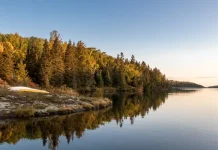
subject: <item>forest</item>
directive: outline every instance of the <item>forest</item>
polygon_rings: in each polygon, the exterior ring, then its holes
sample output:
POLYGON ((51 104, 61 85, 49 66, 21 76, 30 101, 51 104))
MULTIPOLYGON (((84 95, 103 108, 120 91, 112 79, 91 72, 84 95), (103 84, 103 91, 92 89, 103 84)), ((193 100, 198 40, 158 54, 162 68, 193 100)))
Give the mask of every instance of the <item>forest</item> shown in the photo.
POLYGON ((218 88, 218 85, 214 85, 216 86, 210 86, 207 88, 218 88))
POLYGON ((97 48, 91 47, 87 47, 83 41, 73 42, 70 40, 67 42, 62 40, 60 34, 55 30, 50 33, 50 39, 46 39, 35 37, 21 37, 18 33, 12 34, 0 34, 0 78, 8 83, 8 84, 13 85, 38 86, 43 88, 60 87, 65 86, 74 89, 82 89, 91 90, 97 88, 112 87, 122 89, 130 89, 128 88, 140 89, 146 91, 168 88, 168 81, 158 68, 152 68, 147 64, 144 61, 140 62, 135 59, 134 55, 129 59, 124 57, 124 53, 122 52, 118 54, 116 58, 108 55, 97 48))
POLYGON ((169 86, 172 87, 183 87, 186 88, 184 87, 197 88, 204 88, 204 86, 202 86, 202 85, 191 82, 179 81, 169 80, 168 83, 169 81, 169 86))

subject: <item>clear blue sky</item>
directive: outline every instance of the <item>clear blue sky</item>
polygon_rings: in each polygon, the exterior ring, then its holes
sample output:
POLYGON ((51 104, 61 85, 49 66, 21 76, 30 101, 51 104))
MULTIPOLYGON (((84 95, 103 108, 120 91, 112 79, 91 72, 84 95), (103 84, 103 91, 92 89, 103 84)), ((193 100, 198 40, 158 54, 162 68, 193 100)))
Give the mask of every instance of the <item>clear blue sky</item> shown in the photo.
POLYGON ((122 51, 126 57, 130 58, 131 54, 134 54, 137 60, 144 61, 153 67, 157 67, 166 74, 169 79, 186 80, 195 82, 206 85, 218 84, 218 4, 218 0, 18 0, 0 0, 0 32, 5 33, 13 33, 17 32, 23 36, 28 36, 49 37, 49 32, 55 29, 60 33, 63 40, 71 40, 76 41, 81 40, 85 42, 87 46, 92 46, 100 49, 114 56, 122 51))

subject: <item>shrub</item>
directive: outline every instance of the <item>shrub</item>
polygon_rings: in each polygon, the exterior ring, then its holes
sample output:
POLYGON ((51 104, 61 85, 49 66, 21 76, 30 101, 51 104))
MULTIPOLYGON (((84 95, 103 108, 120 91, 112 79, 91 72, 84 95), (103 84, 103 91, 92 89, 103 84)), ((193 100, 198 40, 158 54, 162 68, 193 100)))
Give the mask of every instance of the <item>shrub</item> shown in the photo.
POLYGON ((52 93, 61 94, 65 94, 74 96, 78 96, 79 94, 74 90, 68 87, 67 88, 66 85, 59 87, 52 87, 46 90, 52 93))
POLYGON ((0 78, 0 85, 4 85, 4 86, 8 85, 8 83, 0 78))
POLYGON ((28 85, 32 88, 36 88, 36 84, 34 82, 30 81, 29 81, 28 85))
POLYGON ((8 86, 8 83, 0 78, 0 88, 3 88, 8 86))

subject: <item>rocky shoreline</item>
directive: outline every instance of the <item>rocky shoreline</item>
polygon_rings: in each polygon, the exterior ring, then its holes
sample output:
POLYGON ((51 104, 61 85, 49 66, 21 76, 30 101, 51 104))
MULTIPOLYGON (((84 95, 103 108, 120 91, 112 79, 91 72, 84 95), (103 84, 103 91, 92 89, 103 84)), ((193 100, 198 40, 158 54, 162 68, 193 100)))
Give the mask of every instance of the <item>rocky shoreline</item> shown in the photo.
POLYGON ((0 118, 19 118, 34 117, 38 117, 54 115, 69 114, 73 113, 86 111, 91 110, 96 110, 112 106, 112 102, 110 99, 106 98, 82 97, 84 96, 71 96, 62 94, 46 93, 33 93, 25 92, 11 91, 5 88, 0 88, 0 118))

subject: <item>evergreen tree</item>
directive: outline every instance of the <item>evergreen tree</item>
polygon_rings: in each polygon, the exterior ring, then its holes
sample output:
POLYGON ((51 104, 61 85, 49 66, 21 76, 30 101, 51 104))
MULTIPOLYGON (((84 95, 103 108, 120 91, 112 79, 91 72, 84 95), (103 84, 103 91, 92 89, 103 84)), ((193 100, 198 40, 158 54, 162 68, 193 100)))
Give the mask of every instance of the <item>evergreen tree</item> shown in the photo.
POLYGON ((96 85, 101 88, 104 87, 104 82, 102 76, 102 70, 98 70, 97 72, 96 70, 95 77, 96 85))
POLYGON ((121 51, 120 57, 121 55, 119 62, 120 60, 119 73, 119 78, 120 82, 119 86, 123 88, 126 86, 126 82, 125 71, 124 56, 124 55, 121 51))
POLYGON ((23 64, 23 62, 22 62, 18 63, 18 64, 15 71, 15 81, 20 84, 27 85, 29 84, 30 80, 28 76, 28 73, 26 69, 26 64, 23 64))
POLYGON ((131 57, 131 61, 130 61, 133 65, 135 62, 135 56, 133 54, 131 57))
POLYGON ((77 73, 78 78, 77 78, 78 83, 78 87, 82 87, 91 88, 95 85, 94 75, 96 67, 96 62, 93 56, 92 57, 93 51, 93 49, 89 49, 85 47, 85 45, 82 41, 78 41, 76 49, 77 49, 78 65, 78 75, 77 73))
POLYGON ((61 47, 62 42, 59 38, 59 36, 55 38, 51 51, 52 69, 51 84, 55 86, 61 86, 64 82, 64 67, 63 56, 63 52, 62 45, 61 47))
POLYGON ((51 59, 51 53, 49 49, 49 45, 47 39, 45 39, 43 50, 42 56, 40 62, 40 73, 41 81, 41 85, 45 86, 47 89, 50 85, 50 82, 52 73, 51 70, 52 72, 51 64, 52 66, 51 59))
MULTIPOLYGON (((29 75, 33 81, 33 82, 38 83, 40 83, 40 69, 39 71, 40 65, 40 61, 43 49, 44 40, 43 40, 35 37, 31 37, 29 40, 27 49, 26 60, 26 64, 27 70, 29 73, 29 75)), ((20 61, 22 61, 21 59, 20 61)))
POLYGON ((69 41, 69 42, 66 49, 65 56, 65 62, 64 60, 65 66, 65 84, 70 87, 75 88, 77 87, 76 76, 76 65, 75 50, 75 44, 72 45, 71 41, 69 41))
POLYGON ((108 69, 104 69, 102 72, 102 76, 103 80, 105 86, 109 87, 112 86, 112 81, 110 73, 108 69))

